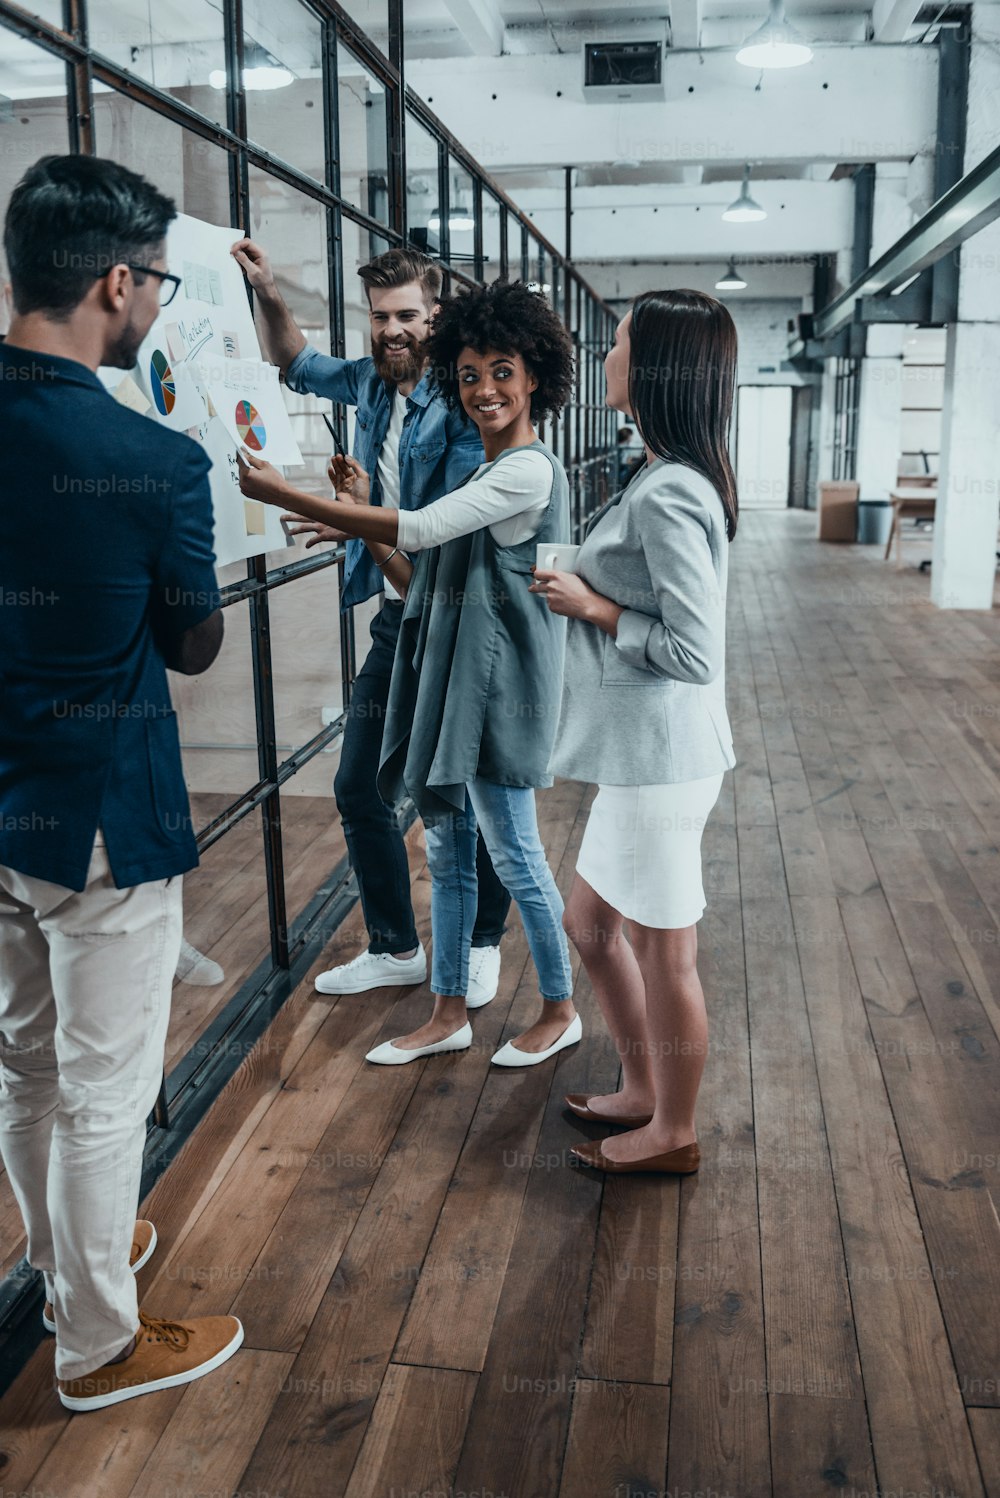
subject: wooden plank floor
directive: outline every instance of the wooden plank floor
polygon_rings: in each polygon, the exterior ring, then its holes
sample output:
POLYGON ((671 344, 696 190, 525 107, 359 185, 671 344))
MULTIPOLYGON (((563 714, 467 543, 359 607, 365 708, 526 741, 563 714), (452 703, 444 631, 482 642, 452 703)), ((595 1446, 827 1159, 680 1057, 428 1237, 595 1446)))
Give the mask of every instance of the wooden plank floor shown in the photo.
MULTIPOLYGON (((701 967, 710 1011, 711 1051, 698 1110, 703 1163, 698 1177, 604 1179, 568 1165, 570 1144, 600 1134, 565 1114, 563 1093, 613 1087, 618 1063, 576 962, 585 1042, 550 1065, 522 1072, 491 1072, 488 1057, 533 1012, 535 987, 519 923, 511 923, 498 998, 475 1016, 473 1049, 389 1071, 364 1065, 364 1050, 408 1027, 427 1007, 426 991, 323 1000, 304 981, 146 1202, 162 1244, 141 1278, 142 1301, 156 1314, 179 1316, 234 1310, 245 1321, 246 1349, 205 1381, 92 1415, 69 1417, 52 1394, 52 1344, 40 1349, 0 1406, 0 1490, 59 1498, 180 1498, 203 1493, 302 1498, 505 1495, 509 1498, 649 1498, 909 1494, 937 1498, 1000 1496, 1000 1233, 997 1226, 1000 1014, 1000 614, 940 613, 929 604, 927 577, 883 568, 871 549, 817 545, 810 516, 764 512, 746 517, 732 555, 727 688, 739 758, 704 836, 709 908, 701 928, 701 967)), ((566 891, 592 792, 562 783, 538 797, 544 839, 566 891)), ((418 919, 428 937, 429 889, 419 827, 409 842, 418 919)), ((312 970, 359 949, 363 931, 356 911, 312 970)))

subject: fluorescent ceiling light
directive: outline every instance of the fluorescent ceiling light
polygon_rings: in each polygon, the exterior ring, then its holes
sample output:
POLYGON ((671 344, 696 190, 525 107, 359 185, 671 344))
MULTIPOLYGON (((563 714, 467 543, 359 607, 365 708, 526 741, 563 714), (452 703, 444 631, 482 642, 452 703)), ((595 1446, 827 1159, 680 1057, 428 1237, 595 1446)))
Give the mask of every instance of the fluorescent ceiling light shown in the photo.
POLYGON ((740 195, 722 214, 723 219, 730 222, 746 222, 762 220, 767 217, 766 210, 750 196, 748 187, 750 167, 746 165, 740 195))
POLYGON ((735 269, 734 261, 731 260, 725 273, 715 284, 715 290, 737 290, 747 288, 747 283, 735 269))
MULTIPOLYGON (((248 41, 244 48, 243 85, 246 90, 264 91, 277 89, 290 85, 296 76, 258 42, 248 41)), ((213 70, 209 75, 210 86, 219 89, 225 88, 227 79, 225 70, 213 70)))
POLYGON ((250 68, 245 68, 243 72, 243 79, 245 90, 272 90, 287 86, 293 82, 294 76, 289 69, 279 65, 250 68))
MULTIPOLYGON (((459 206, 449 211, 449 229, 451 233, 460 232, 470 232, 474 230, 475 222, 469 210, 459 206)), ((429 231, 436 234, 440 231, 441 224, 440 211, 436 206, 428 220, 427 227, 429 231)))
POLYGON ((775 69, 790 68, 800 66, 812 60, 812 49, 801 34, 787 21, 784 11, 784 0, 771 0, 770 15, 762 25, 746 38, 736 55, 736 61, 752 68, 775 69))

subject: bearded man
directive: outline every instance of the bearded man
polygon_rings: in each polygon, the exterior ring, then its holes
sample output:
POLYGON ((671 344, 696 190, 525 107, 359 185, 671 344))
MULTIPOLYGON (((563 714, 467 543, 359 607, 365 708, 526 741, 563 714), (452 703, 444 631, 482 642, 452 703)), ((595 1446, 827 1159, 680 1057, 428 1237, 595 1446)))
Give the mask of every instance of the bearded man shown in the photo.
MULTIPOLYGON (((267 357, 281 368, 288 387, 356 407, 354 459, 372 479, 371 503, 414 511, 449 493, 484 460, 478 433, 459 410, 451 411, 427 379, 424 346, 440 296, 443 275, 435 262, 419 252, 393 248, 358 269, 370 305, 371 355, 354 360, 331 357, 308 345, 278 289, 268 257, 260 245, 244 237, 231 248, 253 290, 261 340, 267 357)), ((343 612, 384 590, 383 605, 371 624, 371 648, 353 688, 334 789, 369 937, 368 949, 350 961, 318 975, 315 987, 326 994, 359 993, 376 987, 423 983, 428 959, 416 933, 405 844, 392 808, 381 800, 376 783, 392 667, 403 611, 402 599, 380 571, 363 541, 348 539, 341 606, 343 612)), ((478 909, 473 935, 467 1003, 473 1008, 488 1002, 497 992, 500 963, 499 945, 510 903, 480 836, 477 851, 478 909)), ((296 533, 313 532, 307 546, 344 537, 318 522, 301 521, 296 533)))

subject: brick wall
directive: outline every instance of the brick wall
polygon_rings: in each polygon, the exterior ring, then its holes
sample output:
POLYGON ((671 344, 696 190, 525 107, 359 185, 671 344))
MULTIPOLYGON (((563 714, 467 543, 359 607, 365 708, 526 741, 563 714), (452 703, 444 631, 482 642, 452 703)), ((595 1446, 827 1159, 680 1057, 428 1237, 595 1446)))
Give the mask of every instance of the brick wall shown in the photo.
POLYGON ((787 354, 788 338, 787 323, 801 311, 801 298, 757 300, 735 297, 725 302, 736 324, 739 343, 738 383, 764 384, 769 383, 786 385, 803 383, 801 376, 790 370, 782 370, 781 365, 787 354))

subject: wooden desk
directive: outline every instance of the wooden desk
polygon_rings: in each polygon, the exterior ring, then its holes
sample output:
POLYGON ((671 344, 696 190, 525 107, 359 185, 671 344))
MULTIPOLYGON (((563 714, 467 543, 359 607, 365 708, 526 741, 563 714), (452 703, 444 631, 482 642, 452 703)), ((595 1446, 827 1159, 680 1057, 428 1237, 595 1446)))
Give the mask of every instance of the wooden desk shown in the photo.
POLYGON ((902 568, 902 529, 900 521, 904 518, 934 518, 936 504, 937 490, 925 486, 911 485, 901 485, 890 492, 890 497, 893 507, 893 518, 883 560, 889 559, 894 535, 896 539, 896 568, 902 568))

